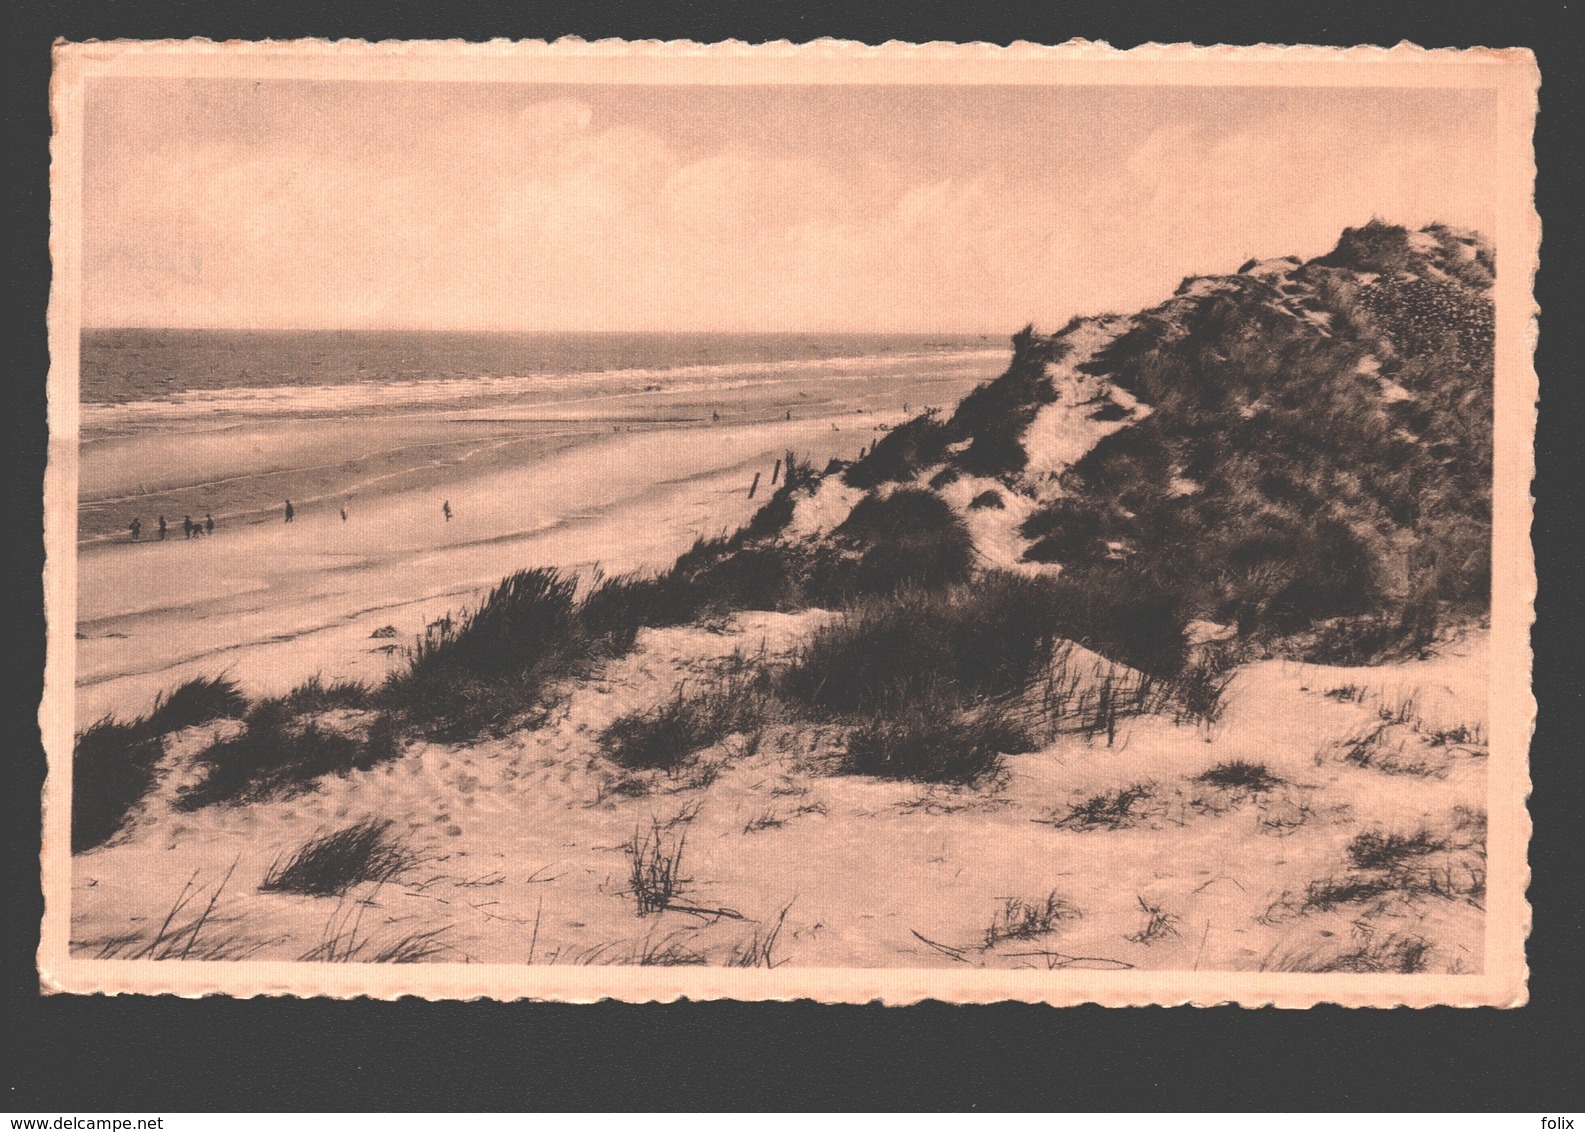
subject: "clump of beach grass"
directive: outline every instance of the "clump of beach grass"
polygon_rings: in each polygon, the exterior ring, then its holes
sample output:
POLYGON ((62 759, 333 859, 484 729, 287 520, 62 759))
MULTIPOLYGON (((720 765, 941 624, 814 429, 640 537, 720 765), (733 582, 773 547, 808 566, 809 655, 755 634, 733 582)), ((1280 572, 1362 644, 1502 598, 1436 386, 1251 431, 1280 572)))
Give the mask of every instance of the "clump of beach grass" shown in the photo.
POLYGON ((1046 819, 1046 823, 1060 829, 1076 831, 1086 831, 1098 829, 1117 830, 1136 825, 1145 815, 1144 806, 1155 794, 1154 785, 1147 783, 1137 783, 1126 787, 1092 794, 1070 804, 1065 813, 1046 819))
POLYGON ((1285 784, 1284 780, 1272 773, 1265 764, 1238 759, 1218 763, 1194 777, 1193 781, 1221 789, 1244 794, 1260 794, 1267 793, 1285 784))
POLYGON ((1181 934, 1177 928, 1181 918, 1175 914, 1165 911, 1161 905, 1150 903, 1142 895, 1135 897, 1145 918, 1139 931, 1124 936, 1128 941, 1148 946, 1167 938, 1180 938, 1181 934))
POLYGON ((629 862, 629 894, 633 896, 639 916, 644 916, 666 911, 686 892, 692 881, 683 875, 682 860, 686 842, 686 832, 680 833, 673 838, 659 819, 653 819, 650 830, 636 829, 632 837, 623 847, 629 862))
POLYGON ((108 716, 94 723, 75 737, 72 765, 72 853, 79 853, 106 843, 120 833, 135 808, 153 790, 164 751, 165 735, 220 719, 240 717, 247 709, 247 701, 230 677, 194 678, 157 697, 151 713, 124 722, 108 716))
POLYGON ((294 716, 281 698, 259 702, 249 712, 241 733, 211 744, 195 756, 195 764, 201 771, 200 779, 177 795, 177 808, 191 811, 215 803, 235 803, 294 794, 311 789, 314 781, 324 775, 342 773, 372 765, 372 752, 361 739, 294 716))
POLYGON ((415 858, 402 839, 391 836, 392 821, 369 818, 339 830, 316 836, 305 843, 283 863, 277 859, 259 886, 260 891, 277 892, 320 897, 342 896, 359 884, 388 882, 414 866, 415 858))
POLYGON ((1015 897, 1005 899, 992 921, 985 929, 983 947, 988 950, 1005 941, 1035 939, 1052 933, 1065 921, 1079 917, 1080 913, 1071 903, 1054 892, 1033 901, 1015 897))
POLYGON ((994 704, 969 712, 927 698, 878 710, 849 732, 842 767, 847 773, 929 783, 975 785, 995 776, 1001 768, 1003 755, 1030 750, 1028 733, 994 704))
POLYGON ((169 692, 159 695, 145 723, 151 733, 161 735, 225 718, 238 718, 247 711, 248 701, 234 681, 223 675, 211 678, 199 677, 188 680, 169 692))
POLYGON ((165 751, 160 737, 149 732, 141 719, 127 724, 107 717, 93 724, 77 736, 72 759, 72 852, 80 853, 106 843, 122 830, 131 813, 155 785, 158 765, 165 751))
POLYGON ((677 685, 672 698, 655 707, 636 710, 617 718, 602 731, 597 739, 603 753, 617 764, 631 770, 661 769, 671 773, 690 761, 700 751, 720 743, 733 734, 758 735, 770 710, 768 674, 763 665, 743 665, 719 672, 690 692, 686 683, 677 685))
POLYGON ((1429 957, 1435 949, 1429 941, 1419 936, 1393 933, 1380 937, 1368 933, 1351 948, 1313 948, 1266 960, 1261 970, 1294 973, 1329 973, 1416 974, 1426 971, 1429 957))

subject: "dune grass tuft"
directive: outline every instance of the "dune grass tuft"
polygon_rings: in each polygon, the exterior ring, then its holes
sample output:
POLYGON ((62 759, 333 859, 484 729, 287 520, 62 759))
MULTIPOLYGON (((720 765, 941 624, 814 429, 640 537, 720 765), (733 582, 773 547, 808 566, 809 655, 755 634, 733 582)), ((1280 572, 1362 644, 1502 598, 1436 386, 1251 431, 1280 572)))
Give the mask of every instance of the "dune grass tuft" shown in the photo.
POLYGON ((1126 935, 1125 939, 1147 947, 1166 938, 1182 938, 1178 928, 1180 917, 1173 913, 1167 912, 1160 904, 1152 904, 1141 895, 1135 897, 1145 918, 1141 928, 1136 932, 1126 935))
POLYGON ((259 702, 248 714, 243 732, 215 743, 198 753, 194 760, 203 777, 178 795, 177 808, 191 811, 210 804, 242 802, 298 793, 311 788, 313 780, 328 774, 341 773, 371 765, 367 746, 354 736, 325 728, 312 720, 302 721, 289 712, 282 698, 259 702))
POLYGON ((842 767, 848 773, 919 782, 974 785, 995 776, 1001 768, 1003 754, 1021 753, 1031 748, 1028 733, 994 704, 970 712, 955 708, 948 702, 924 698, 878 710, 849 733, 842 767))
POLYGON ((906 586, 937 588, 967 580, 974 562, 974 541, 960 518, 936 493, 918 488, 901 488, 885 496, 865 495, 832 534, 833 542, 858 556, 844 582, 855 594, 887 594, 906 586))
POLYGON ((151 937, 135 931, 103 941, 96 958, 103 959, 220 961, 247 959, 271 941, 254 939, 231 930, 235 918, 221 915, 218 910, 222 896, 238 865, 235 860, 220 881, 208 890, 199 883, 200 872, 194 871, 151 937))
POLYGON ((730 967, 773 969, 784 964, 786 960, 777 958, 775 954, 777 945, 792 903, 790 901, 780 909, 773 925, 755 927, 748 938, 733 946, 728 953, 726 965, 730 967))
POLYGON ((1427 829, 1421 829, 1411 834, 1386 833, 1369 831, 1357 835, 1348 845, 1347 853, 1353 867, 1360 870, 1379 870, 1397 872, 1409 864, 1432 854, 1445 852, 1450 844, 1427 829))
POLYGON ((354 886, 368 882, 385 883, 413 867, 416 859, 402 840, 391 836, 392 821, 370 818, 333 832, 316 836, 301 846, 284 864, 278 860, 271 868, 259 886, 260 891, 277 892, 320 897, 345 895, 354 886))
POLYGON ((1193 778, 1196 782, 1222 789, 1248 794, 1267 793, 1284 784, 1284 780, 1270 772, 1266 765, 1245 760, 1229 760, 1217 764, 1193 778))
POLYGON ((1314 948, 1267 961, 1261 966, 1263 970, 1294 973, 1333 973, 1416 974, 1426 971, 1429 957, 1435 949, 1424 937, 1393 933, 1379 938, 1368 934, 1351 948, 1339 949, 1314 948))
POLYGON ((213 678, 194 678, 159 696, 146 722, 148 730, 154 734, 161 735, 220 719, 241 717, 247 711, 248 701, 233 680, 224 675, 213 678))
POLYGON ((72 759, 72 853, 80 853, 106 843, 122 829, 135 807, 154 786, 158 764, 164 753, 160 736, 150 733, 142 720, 127 724, 108 717, 93 724, 77 736, 72 759))
POLYGON ((1101 829, 1118 830, 1137 824, 1144 816, 1144 806, 1155 794, 1154 786, 1146 783, 1139 783, 1124 788, 1096 793, 1071 804, 1066 813, 1052 818, 1049 823, 1057 828, 1078 831, 1101 829))
POLYGON ((378 696, 381 706, 400 714, 405 723, 436 739, 465 740, 484 732, 501 732, 514 720, 541 708, 556 682, 586 672, 591 650, 577 623, 575 601, 576 579, 551 568, 515 572, 495 587, 478 608, 422 638, 410 653, 407 668, 388 677, 378 696))
POLYGON ((247 711, 247 700, 229 676, 191 679, 158 697, 150 714, 126 722, 105 716, 75 737, 72 766, 72 853, 79 853, 106 843, 122 830, 138 803, 153 789, 164 750, 164 735, 219 719, 240 717, 247 711))
POLYGON ((348 680, 339 680, 326 684, 319 675, 315 675, 291 690, 282 699, 283 707, 293 715, 305 715, 343 709, 364 709, 371 705, 373 697, 371 689, 359 682, 348 680))
POLYGON ((1055 613, 1044 598, 1042 581, 1004 573, 990 573, 971 584, 930 591, 909 589, 881 598, 866 598, 810 636, 778 679, 778 691, 793 702, 830 712, 868 712, 894 704, 922 702, 926 696, 967 707, 991 697, 1020 694, 1051 658, 1056 639, 1055 613))
POLYGON ((674 839, 658 819, 654 819, 648 832, 637 828, 624 848, 629 860, 629 894, 634 897, 638 915, 643 916, 662 912, 673 906, 693 882, 682 874, 682 858, 686 843, 686 833, 680 833, 674 839))
POLYGON ((603 754, 629 770, 675 770, 691 760, 696 753, 738 733, 756 733, 763 725, 768 709, 768 682, 764 668, 748 668, 720 673, 690 694, 685 683, 678 685, 672 698, 656 707, 634 711, 615 719, 597 738, 603 754))
POLYGON ((1051 934, 1064 922, 1081 916, 1078 909, 1055 892, 1051 892, 1046 897, 1029 902, 1021 898, 1007 898, 984 933, 984 948, 988 950, 1005 941, 1031 940, 1051 934))
POLYGON ((319 942, 299 957, 299 962, 325 962, 416 963, 431 960, 455 950, 445 938, 453 931, 450 925, 404 932, 388 933, 383 937, 363 930, 363 917, 369 906, 368 901, 359 900, 349 903, 343 900, 331 915, 319 942))

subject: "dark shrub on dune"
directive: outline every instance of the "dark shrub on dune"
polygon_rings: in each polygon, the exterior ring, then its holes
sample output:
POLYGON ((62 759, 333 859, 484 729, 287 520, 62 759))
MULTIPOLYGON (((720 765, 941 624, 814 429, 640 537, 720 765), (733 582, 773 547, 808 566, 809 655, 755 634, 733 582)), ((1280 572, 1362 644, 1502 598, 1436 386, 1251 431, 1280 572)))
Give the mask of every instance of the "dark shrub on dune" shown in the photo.
POLYGON ((297 793, 311 788, 314 780, 327 774, 342 773, 372 765, 364 744, 359 738, 296 719, 287 709, 283 697, 257 703, 249 714, 243 732, 203 749, 194 760, 204 774, 197 783, 180 793, 177 803, 179 809, 194 810, 210 804, 252 801, 297 793))
POLYGON ((72 852, 77 853, 102 845, 120 832, 134 808, 154 786, 158 765, 164 753, 163 738, 167 734, 224 718, 238 718, 247 711, 248 701, 231 679, 224 677, 190 679, 170 692, 159 695, 149 716, 123 722, 106 717, 76 736, 72 769, 72 852))
POLYGON ((1014 354, 1007 372, 993 381, 982 384, 963 398, 950 421, 953 439, 968 439, 969 445, 956 459, 957 466, 974 475, 994 476, 1020 472, 1029 460, 1021 438, 1042 407, 1057 400, 1057 392, 1046 372, 1047 364, 1065 357, 1071 347, 1063 340, 1036 335, 1030 326, 1013 337, 1014 354))
POLYGON ((925 489, 903 488, 883 498, 872 494, 864 497, 832 535, 837 544, 857 551, 860 557, 851 570, 850 589, 857 594, 889 593, 903 586, 937 588, 966 580, 974 562, 974 542, 960 519, 940 497, 925 489))
POLYGON ((1393 275, 1408 268, 1413 255, 1408 230, 1400 225, 1389 224, 1374 218, 1360 228, 1345 228, 1334 250, 1316 261, 1320 265, 1346 268, 1360 272, 1393 275))
POLYGON ((1063 635, 1108 658, 1154 676, 1174 675, 1183 669, 1188 654, 1184 631, 1187 620, 1182 594, 1151 572, 1128 564, 1110 562, 1086 568, 1065 570, 1052 586, 1053 616, 1063 635))
POLYGON ((844 765, 846 772, 876 777, 936 783, 974 785, 999 770, 1003 755, 1030 750, 1030 739, 1026 732, 996 707, 988 705, 970 713, 939 700, 919 700, 878 712, 862 721, 848 736, 844 765))
POLYGON ((593 648, 579 621, 574 596, 578 581, 551 568, 520 571, 502 581, 476 610, 417 643, 406 670, 391 674, 377 696, 381 706, 434 737, 455 740, 506 727, 515 717, 542 707, 553 683, 586 672, 593 648))
POLYGON ((932 413, 927 412, 896 427, 882 437, 865 457, 846 469, 842 477, 849 486, 871 490, 886 482, 899 482, 911 479, 926 467, 941 461, 947 444, 953 439, 951 430, 932 413))
POLYGON ((619 653, 631 648, 640 628, 685 624, 699 613, 699 594, 686 580, 674 569, 654 576, 626 575, 603 579, 583 599, 578 608, 578 623, 585 637, 613 653, 619 653))
POLYGON ((488 678, 518 674, 575 652, 568 646, 576 630, 575 603, 576 580, 548 567, 515 572, 496 586, 477 609, 461 618, 456 626, 420 641, 412 656, 410 671, 415 678, 450 669, 488 678))
POLYGON ((343 709, 360 709, 368 707, 372 700, 372 691, 365 685, 351 680, 336 680, 327 685, 316 675, 293 689, 283 697, 283 707, 292 714, 308 714, 343 709))
POLYGON ((224 718, 239 718, 247 711, 248 701, 234 681, 225 676, 211 678, 194 678, 159 696, 146 722, 147 729, 154 734, 161 735, 224 718))
POLYGON ((928 698, 961 705, 1020 692, 1050 659, 1056 638, 1058 610, 1049 581, 993 572, 970 584, 932 591, 905 589, 892 595, 864 600, 810 636, 778 680, 778 690, 792 701, 828 712, 868 712, 928 698))
POLYGON ((132 811, 154 785, 157 766, 164 752, 159 735, 150 731, 143 720, 126 724, 107 718, 96 723, 77 736, 72 763, 72 853, 79 853, 105 843, 120 831, 132 811))
POLYGON ((415 859, 402 840, 391 835, 392 821, 369 818, 337 831, 315 837, 301 846, 284 864, 277 860, 259 886, 260 891, 315 896, 343 896, 356 885, 369 882, 380 883, 393 879, 411 867, 415 859))
POLYGON ((725 673, 692 692, 680 685, 671 699, 653 708, 627 713, 614 721, 598 736, 602 751, 616 763, 630 770, 674 770, 688 762, 695 753, 712 746, 734 734, 755 732, 763 725, 768 707, 768 677, 763 665, 732 673, 725 673))
POLYGON ((691 578, 700 610, 722 613, 738 610, 792 610, 806 605, 805 585, 809 563, 797 547, 768 543, 745 546, 691 578))

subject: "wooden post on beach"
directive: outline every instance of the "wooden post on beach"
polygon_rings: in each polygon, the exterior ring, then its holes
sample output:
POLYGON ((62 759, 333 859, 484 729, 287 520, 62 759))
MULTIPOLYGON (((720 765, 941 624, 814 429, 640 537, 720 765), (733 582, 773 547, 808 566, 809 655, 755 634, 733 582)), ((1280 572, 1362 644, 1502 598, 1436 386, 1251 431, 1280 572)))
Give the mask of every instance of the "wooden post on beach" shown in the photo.
POLYGON ((756 472, 748 495, 748 499, 754 499, 761 476, 761 472, 756 472))
POLYGON ((772 478, 770 482, 772 486, 777 484, 782 462, 781 458, 777 458, 773 471, 772 478))

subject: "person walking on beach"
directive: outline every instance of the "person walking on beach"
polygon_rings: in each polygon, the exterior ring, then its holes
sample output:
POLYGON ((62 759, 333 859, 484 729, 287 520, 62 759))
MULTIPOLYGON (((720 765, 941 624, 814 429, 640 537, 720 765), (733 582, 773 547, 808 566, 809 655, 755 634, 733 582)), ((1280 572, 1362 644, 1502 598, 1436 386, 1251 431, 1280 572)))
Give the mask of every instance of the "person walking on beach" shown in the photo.
POLYGON ((284 509, 284 521, 287 523, 293 523, 295 513, 293 505, 289 499, 286 499, 284 509))
POLYGON ((212 535, 215 525, 212 515, 206 511, 204 526, 206 535, 212 535))
POLYGON ((167 521, 164 515, 158 516, 158 540, 164 541, 167 535, 167 521))
POLYGON ((445 522, 450 522, 453 514, 448 500, 443 502, 442 512, 443 511, 445 522))
POLYGON ((141 520, 136 517, 131 521, 129 528, 133 542, 139 541, 142 527, 141 520))
POLYGON ((194 525, 191 519, 190 515, 184 515, 183 525, 184 537, 189 540, 193 537, 194 525))
POLYGON ((340 518, 343 523, 348 522, 348 513, 344 504, 340 508, 340 518))

